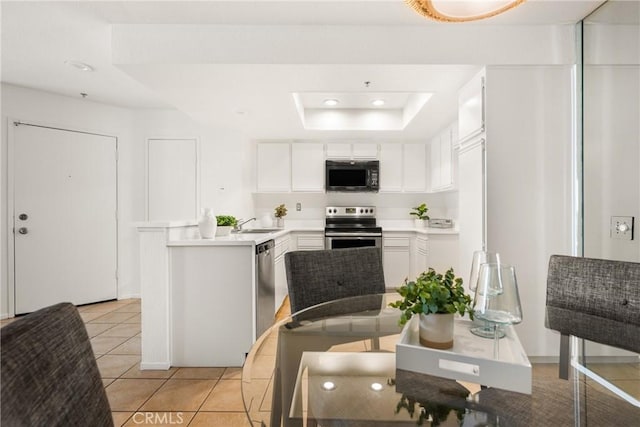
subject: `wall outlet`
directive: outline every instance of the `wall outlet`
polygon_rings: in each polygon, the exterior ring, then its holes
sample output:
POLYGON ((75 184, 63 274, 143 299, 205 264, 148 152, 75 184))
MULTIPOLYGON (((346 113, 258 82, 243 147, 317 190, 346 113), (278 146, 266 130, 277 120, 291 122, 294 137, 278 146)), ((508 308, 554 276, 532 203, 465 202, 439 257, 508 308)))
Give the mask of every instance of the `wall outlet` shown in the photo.
POLYGON ((634 240, 634 217, 630 216, 612 216, 610 226, 610 234, 612 239, 630 240, 634 240))
POLYGON ((296 204, 296 211, 301 211, 302 207, 301 209, 301 203, 299 202, 297 203, 296 204))

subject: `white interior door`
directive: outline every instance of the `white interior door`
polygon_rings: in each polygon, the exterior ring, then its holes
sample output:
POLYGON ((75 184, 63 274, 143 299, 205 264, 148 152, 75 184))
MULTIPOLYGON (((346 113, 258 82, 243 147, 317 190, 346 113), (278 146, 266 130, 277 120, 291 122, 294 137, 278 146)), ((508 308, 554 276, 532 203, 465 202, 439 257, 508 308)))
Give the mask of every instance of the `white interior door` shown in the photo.
POLYGON ((20 124, 14 130, 13 156, 14 208, 14 268, 15 314, 27 313, 58 302, 69 301, 75 304, 81 304, 113 299, 117 297, 117 249, 116 138, 112 137, 20 124))

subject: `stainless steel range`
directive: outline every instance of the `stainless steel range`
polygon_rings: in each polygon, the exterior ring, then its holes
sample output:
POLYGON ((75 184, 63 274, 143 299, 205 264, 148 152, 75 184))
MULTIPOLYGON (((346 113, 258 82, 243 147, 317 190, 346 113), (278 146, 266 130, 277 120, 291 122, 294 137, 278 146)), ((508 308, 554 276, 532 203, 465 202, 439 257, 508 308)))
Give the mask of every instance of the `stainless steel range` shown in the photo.
POLYGON ((332 249, 371 246, 382 248, 382 228, 376 225, 376 211, 375 207, 368 206, 360 207, 347 207, 343 206, 339 207, 332 206, 326 208, 325 224, 325 249, 332 249))

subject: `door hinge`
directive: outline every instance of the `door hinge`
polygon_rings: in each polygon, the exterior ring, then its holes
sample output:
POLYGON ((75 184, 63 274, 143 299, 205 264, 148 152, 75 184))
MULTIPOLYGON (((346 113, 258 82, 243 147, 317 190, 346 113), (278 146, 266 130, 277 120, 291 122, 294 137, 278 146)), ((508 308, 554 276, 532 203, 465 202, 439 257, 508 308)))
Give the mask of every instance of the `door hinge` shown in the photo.
POLYGON ((115 273, 115 278, 117 282, 119 279, 118 270, 116 270, 115 273))

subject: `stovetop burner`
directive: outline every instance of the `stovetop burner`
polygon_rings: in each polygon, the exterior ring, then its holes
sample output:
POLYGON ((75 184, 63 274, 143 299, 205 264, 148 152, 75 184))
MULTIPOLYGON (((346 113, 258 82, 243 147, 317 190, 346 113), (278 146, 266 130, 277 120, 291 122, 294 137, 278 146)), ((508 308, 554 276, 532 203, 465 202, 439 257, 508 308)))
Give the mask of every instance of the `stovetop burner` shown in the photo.
POLYGON ((325 232, 340 233, 373 233, 382 234, 382 228, 376 225, 375 211, 375 207, 368 206, 358 207, 354 206, 344 207, 332 207, 326 207, 325 232))

